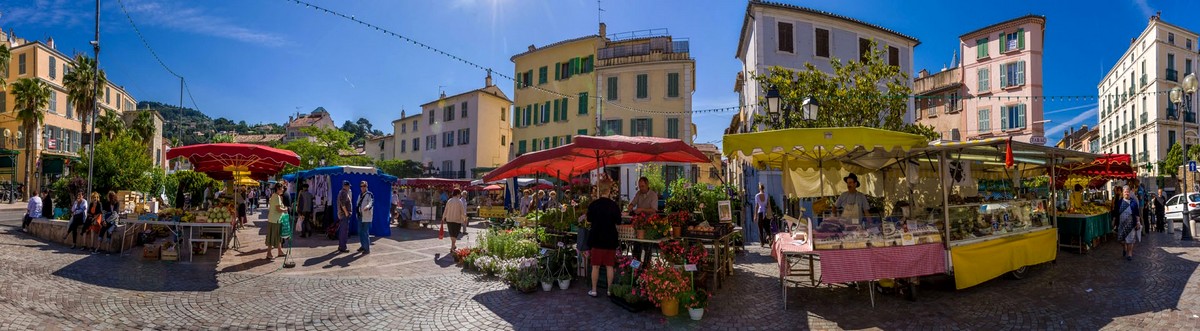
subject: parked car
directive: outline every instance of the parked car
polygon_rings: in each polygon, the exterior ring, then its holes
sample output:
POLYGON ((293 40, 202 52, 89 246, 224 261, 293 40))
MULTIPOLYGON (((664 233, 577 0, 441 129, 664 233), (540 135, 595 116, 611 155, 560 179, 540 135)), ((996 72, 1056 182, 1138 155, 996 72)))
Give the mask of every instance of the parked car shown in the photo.
MULTIPOLYGON (((1184 204, 1183 194, 1178 194, 1167 200, 1166 207, 1165 216, 1167 220, 1172 222, 1183 220, 1184 204)), ((1187 207, 1191 210, 1200 209, 1200 193, 1188 193, 1188 197, 1190 201, 1187 207)))

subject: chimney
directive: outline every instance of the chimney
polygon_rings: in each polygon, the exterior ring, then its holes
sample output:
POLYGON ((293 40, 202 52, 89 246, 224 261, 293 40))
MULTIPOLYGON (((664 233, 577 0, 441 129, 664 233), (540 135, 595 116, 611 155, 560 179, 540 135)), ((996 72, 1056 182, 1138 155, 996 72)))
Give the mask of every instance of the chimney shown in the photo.
POLYGON ((294 121, 294 117, 295 116, 289 115, 289 119, 288 124, 289 124, 294 121))
POLYGON ((491 69, 488 69, 487 71, 487 75, 485 79, 485 87, 489 87, 493 86, 492 78, 491 73, 491 69))
POLYGON ((400 118, 402 119, 407 117, 406 114, 406 113, 405 109, 402 108, 401 116, 400 118))
POLYGON ((924 78, 929 76, 929 73, 927 69, 921 69, 918 74, 918 78, 924 78))
POLYGON ((528 51, 533 51, 537 49, 535 45, 532 44, 528 46, 528 51))
POLYGON ((55 49, 55 46, 53 37, 48 37, 47 42, 47 46, 51 49, 55 49))
POLYGON ((600 23, 599 24, 599 36, 604 37, 607 35, 606 30, 606 24, 602 22, 600 23))

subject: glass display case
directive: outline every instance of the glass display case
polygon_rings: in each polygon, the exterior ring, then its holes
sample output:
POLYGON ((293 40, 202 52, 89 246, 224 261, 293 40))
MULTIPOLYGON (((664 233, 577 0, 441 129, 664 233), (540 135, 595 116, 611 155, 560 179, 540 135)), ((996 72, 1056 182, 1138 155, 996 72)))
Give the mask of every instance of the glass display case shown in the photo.
POLYGON ((812 231, 813 248, 818 250, 841 249, 855 249, 873 247, 905 246, 910 245, 943 242, 940 230, 940 220, 932 219, 927 220, 912 219, 902 216, 890 216, 882 219, 875 218, 849 220, 835 217, 826 217, 818 219, 817 224, 812 231))
POLYGON ((1051 226, 1046 211, 1046 200, 1040 199, 1016 201, 954 205, 949 207, 949 217, 950 225, 949 238, 952 245, 958 245, 998 238, 1014 234, 1023 233, 1046 228, 1051 226))

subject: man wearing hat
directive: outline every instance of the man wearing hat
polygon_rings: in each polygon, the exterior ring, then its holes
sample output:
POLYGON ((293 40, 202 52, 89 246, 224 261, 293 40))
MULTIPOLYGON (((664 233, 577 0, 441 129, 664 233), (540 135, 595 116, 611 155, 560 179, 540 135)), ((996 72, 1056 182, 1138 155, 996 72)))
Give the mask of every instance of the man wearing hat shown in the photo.
POLYGON ((343 180, 341 191, 338 194, 337 202, 338 230, 337 228, 339 244, 338 247, 338 252, 343 253, 350 252, 347 248, 349 224, 353 213, 353 198, 351 190, 351 183, 347 180, 343 180))
POLYGON ((866 196, 857 190, 860 184, 857 177, 854 173, 850 173, 849 175, 843 178, 848 190, 840 195, 835 203, 836 207, 841 211, 841 216, 845 221, 857 222, 869 216, 868 212, 869 208, 869 202, 866 196))

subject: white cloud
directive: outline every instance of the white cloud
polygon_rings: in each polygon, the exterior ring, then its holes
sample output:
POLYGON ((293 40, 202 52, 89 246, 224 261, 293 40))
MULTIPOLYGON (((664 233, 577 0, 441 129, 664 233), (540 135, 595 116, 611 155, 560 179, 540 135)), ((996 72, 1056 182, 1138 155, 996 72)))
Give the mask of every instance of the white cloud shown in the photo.
POLYGON ((235 40, 243 42, 271 46, 281 46, 288 43, 285 39, 277 35, 265 32, 257 31, 241 26, 230 20, 217 14, 211 14, 200 8, 187 7, 185 3, 178 2, 131 0, 124 0, 126 8, 136 24, 142 29, 149 27, 165 27, 179 31, 235 40))
POLYGON ((1155 10, 1148 4, 1149 0, 1133 0, 1134 3, 1142 13, 1142 18, 1148 18, 1153 15, 1155 15, 1155 10))
POLYGON ((1098 104, 1097 103, 1088 104, 1084 105, 1071 107, 1060 109, 1047 111, 1042 114, 1047 115, 1061 113, 1070 111, 1075 110, 1087 108, 1093 108, 1093 111, 1098 104))
MULTIPOLYGON (((25 1, 24 6, 13 3, 0 5, 0 24, 9 25, 17 23, 30 26, 66 26, 70 27, 79 26, 86 22, 94 22, 94 12, 87 10, 89 2, 84 2, 68 0, 38 0, 31 3, 25 1)), ((18 31, 18 36, 23 35, 18 31)))
POLYGON ((1074 117, 1062 123, 1055 125, 1045 132, 1045 136, 1048 138, 1061 136, 1059 135, 1063 132, 1069 128, 1087 120, 1091 119, 1097 115, 1097 108, 1093 108, 1089 110, 1082 112, 1074 117))

